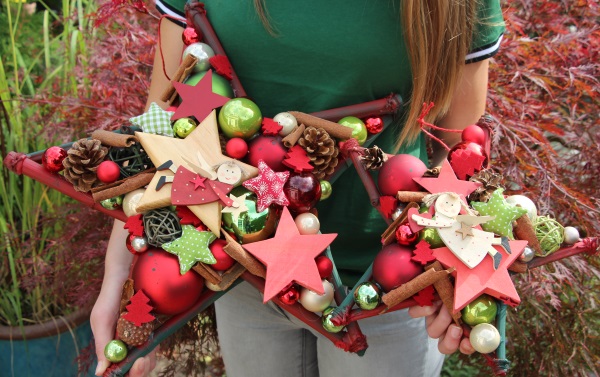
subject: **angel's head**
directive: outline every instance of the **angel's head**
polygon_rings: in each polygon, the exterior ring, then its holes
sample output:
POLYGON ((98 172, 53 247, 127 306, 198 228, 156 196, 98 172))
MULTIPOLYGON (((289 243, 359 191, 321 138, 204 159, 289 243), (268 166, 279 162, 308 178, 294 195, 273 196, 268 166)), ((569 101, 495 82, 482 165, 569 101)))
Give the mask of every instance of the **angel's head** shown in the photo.
POLYGON ((243 171, 238 165, 233 162, 226 162, 218 166, 216 173, 217 173, 217 180, 220 182, 232 185, 237 185, 242 179, 243 175, 243 171))

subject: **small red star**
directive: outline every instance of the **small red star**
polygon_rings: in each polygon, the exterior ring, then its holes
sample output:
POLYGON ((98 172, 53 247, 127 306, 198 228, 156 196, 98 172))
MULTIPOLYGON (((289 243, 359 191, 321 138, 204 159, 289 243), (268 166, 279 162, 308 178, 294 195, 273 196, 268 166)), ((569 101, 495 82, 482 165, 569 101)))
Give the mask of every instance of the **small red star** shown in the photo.
POLYGON ((206 179, 205 177, 201 177, 200 175, 196 175, 190 182, 194 184, 194 190, 196 190, 200 187, 202 188, 206 188, 204 183, 206 179))
POLYGON ((266 240, 242 245, 245 249, 261 261, 266 267, 266 274, 264 296, 265 303, 277 295, 292 282, 296 283, 319 294, 324 294, 323 285, 315 259, 320 254, 332 243, 338 234, 327 234, 301 235, 287 207, 285 206, 274 237, 266 240))
POLYGON ((259 160, 258 166, 259 174, 257 177, 247 180, 242 185, 253 192, 257 195, 257 210, 261 212, 269 207, 273 203, 285 206, 289 204, 289 201, 284 194, 283 189, 285 183, 289 177, 290 173, 289 171, 275 173, 263 160, 259 160))
POLYGON ((214 109, 222 106, 231 99, 212 92, 212 72, 210 69, 201 80, 194 86, 188 85, 174 81, 172 83, 181 98, 181 103, 171 118, 171 120, 175 120, 186 117, 194 116, 198 122, 202 122, 214 109))
POLYGON ((482 183, 459 180, 456 176, 449 162, 445 160, 442 166, 439 176, 436 178, 422 177, 418 178, 414 178, 414 180, 432 194, 444 192, 453 192, 459 194, 464 199, 472 192, 479 187, 482 183))

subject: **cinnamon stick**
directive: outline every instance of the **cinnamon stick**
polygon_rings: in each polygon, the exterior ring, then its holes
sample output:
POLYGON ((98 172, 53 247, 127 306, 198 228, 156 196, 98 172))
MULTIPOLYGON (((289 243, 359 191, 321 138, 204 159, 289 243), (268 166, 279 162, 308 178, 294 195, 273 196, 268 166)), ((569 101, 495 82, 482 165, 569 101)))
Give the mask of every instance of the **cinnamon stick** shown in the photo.
POLYGON ((227 245, 222 249, 234 259, 244 266, 251 274, 264 278, 266 277, 266 271, 264 266, 257 260, 251 255, 238 243, 222 228, 222 233, 227 241, 227 245))
POLYGON ((97 202, 125 194, 134 190, 145 186, 149 184, 156 172, 155 167, 146 171, 137 174, 131 177, 126 178, 113 183, 97 187, 91 190, 93 200, 97 202))
MULTIPOLYGON (((461 317, 460 311, 454 313, 454 288, 452 282, 447 274, 444 278, 439 280, 434 283, 434 287, 442 301, 444 305, 453 318, 455 324, 460 326, 462 322, 461 317)), ((444 268, 439 261, 435 261, 425 268, 428 269, 432 269, 439 270, 444 268)))
POLYGON ((517 273, 524 273, 528 271, 528 264, 520 261, 516 261, 508 267, 508 270, 517 273))
POLYGON ((382 246, 386 246, 392 243, 395 239, 395 232, 399 225, 406 221, 408 215, 408 211, 412 208, 419 208, 418 204, 413 202, 408 204, 401 213, 388 227, 384 232, 381 237, 382 246))
POLYGON ((447 277, 453 270, 445 270, 442 268, 438 270, 434 268, 430 268, 410 281, 398 287, 383 295, 382 298, 383 303, 389 308, 394 306, 409 298, 426 287, 433 284, 438 281, 447 277))
POLYGON ((351 138, 352 134, 352 128, 344 126, 337 123, 333 122, 304 113, 296 111, 289 111, 296 119, 299 124, 301 123, 307 126, 311 126, 317 128, 323 128, 330 136, 338 139, 345 140, 351 138))
POLYGON ((416 202, 418 203, 422 201, 424 197, 429 194, 427 192, 423 192, 403 191, 398 191, 396 197, 400 202, 406 202, 404 203, 412 202, 416 202))
POLYGON ((220 284, 222 280, 220 275, 214 270, 208 266, 202 263, 197 263, 191 268, 209 282, 215 285, 216 285, 220 284))
POLYGON ((218 285, 221 290, 225 290, 229 288, 246 270, 244 266, 239 263, 237 263, 228 270, 221 276, 222 280, 218 285))
POLYGON ((528 246, 533 249, 536 255, 543 255, 544 253, 542 250, 533 225, 528 215, 524 214, 516 220, 516 226, 512 229, 517 239, 524 240, 528 241, 528 246))
POLYGON ((122 134, 104 130, 97 130, 92 133, 91 138, 94 139, 99 140, 103 145, 111 147, 116 147, 123 148, 132 146, 136 141, 137 143, 137 138, 133 135, 122 134))
POLYGON ((305 130, 305 126, 304 124, 300 124, 294 128, 291 133, 284 137, 282 140, 284 146, 289 149, 295 145, 299 139, 299 138, 303 136, 305 130))
MULTIPOLYGON (((192 55, 193 54, 188 54, 184 59, 179 66, 172 79, 172 81, 183 82, 192 70, 198 61, 198 58, 192 55)), ((165 89, 160 99, 169 105, 173 102, 177 95, 176 90, 171 81, 165 89)))

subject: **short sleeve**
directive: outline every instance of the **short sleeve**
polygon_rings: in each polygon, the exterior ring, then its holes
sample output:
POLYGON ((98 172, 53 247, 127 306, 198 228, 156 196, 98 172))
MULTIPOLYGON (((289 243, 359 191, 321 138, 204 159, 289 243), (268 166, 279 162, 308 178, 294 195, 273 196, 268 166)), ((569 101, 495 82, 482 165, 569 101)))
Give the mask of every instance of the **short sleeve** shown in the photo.
POLYGON ((155 5, 157 10, 163 15, 167 15, 171 21, 183 27, 187 26, 186 25, 185 20, 185 13, 184 8, 187 0, 155 0, 155 5))
POLYGON ((498 52, 503 35, 506 29, 499 0, 481 0, 478 5, 475 27, 470 51, 465 58, 467 64, 477 62, 491 57, 498 52))

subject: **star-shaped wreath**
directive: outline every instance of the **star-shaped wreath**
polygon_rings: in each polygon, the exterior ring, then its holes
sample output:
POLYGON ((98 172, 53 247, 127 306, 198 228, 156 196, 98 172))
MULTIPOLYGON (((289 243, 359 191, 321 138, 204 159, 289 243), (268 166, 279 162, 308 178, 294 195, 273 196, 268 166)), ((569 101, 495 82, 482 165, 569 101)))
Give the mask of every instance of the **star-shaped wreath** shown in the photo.
POLYGON ((206 231, 199 231, 191 225, 182 225, 182 236, 172 241, 162 245, 163 249, 170 253, 178 256, 180 268, 180 274, 182 275, 189 271, 198 261, 206 264, 215 264, 216 260, 210 251, 209 246, 217 237, 212 232, 206 231))

